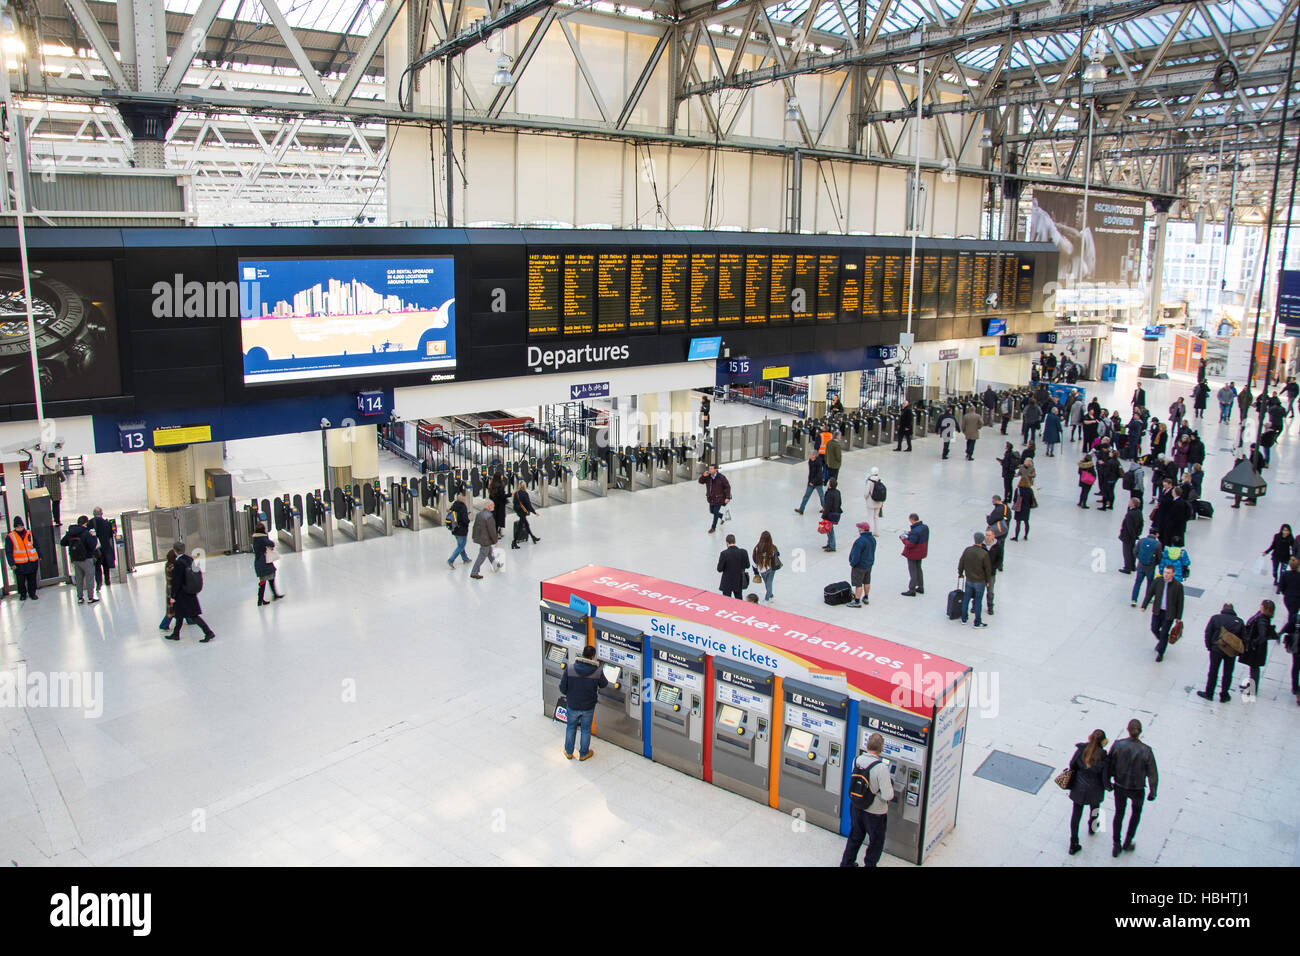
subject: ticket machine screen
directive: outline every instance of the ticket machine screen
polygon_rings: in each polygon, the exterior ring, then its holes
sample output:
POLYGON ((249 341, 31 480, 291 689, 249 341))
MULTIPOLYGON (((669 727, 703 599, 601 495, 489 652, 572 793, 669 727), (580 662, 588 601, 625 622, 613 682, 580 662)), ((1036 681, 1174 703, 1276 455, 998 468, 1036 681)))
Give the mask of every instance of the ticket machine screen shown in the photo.
POLYGON ((743 712, 740 708, 729 705, 724 705, 721 709, 718 716, 718 722, 720 726, 731 730, 735 730, 739 728, 744 716, 743 712))
POLYGON ((796 729, 792 729, 789 734, 788 743, 789 749, 806 754, 813 749, 813 737, 810 732, 796 729))
POLYGON ((606 664, 603 667, 603 672, 605 677, 610 684, 615 685, 619 683, 621 676, 621 667, 616 665, 606 664))
POLYGON ((656 693, 656 700, 660 703, 669 706, 675 706, 682 700, 682 692, 680 688, 671 685, 663 684, 659 684, 656 693))
POLYGON ((551 645, 548 650, 547 654, 548 660, 557 665, 563 665, 567 663, 568 659, 568 651, 563 647, 559 645, 551 645))

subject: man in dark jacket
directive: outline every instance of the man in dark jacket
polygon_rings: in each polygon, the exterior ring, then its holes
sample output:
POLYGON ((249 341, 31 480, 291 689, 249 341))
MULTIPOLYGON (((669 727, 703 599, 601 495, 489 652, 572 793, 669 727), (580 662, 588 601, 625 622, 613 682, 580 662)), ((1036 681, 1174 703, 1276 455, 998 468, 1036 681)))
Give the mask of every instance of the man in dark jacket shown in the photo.
MULTIPOLYGON (((941 458, 946 460, 949 456, 950 443, 958 427, 958 423, 953 408, 949 405, 941 414, 936 422, 936 431, 942 441, 942 451, 941 458)), ((972 414, 979 414, 972 410, 972 414)))
POLYGON ((1113 839, 1113 857, 1119 857, 1121 850, 1130 851, 1135 850, 1134 837, 1140 820, 1144 799, 1142 790, 1147 789, 1146 800, 1155 801, 1159 776, 1153 750, 1139 739, 1143 729, 1140 721, 1135 718, 1130 720, 1127 727, 1129 736, 1114 743, 1108 755, 1107 768, 1107 784, 1114 790, 1113 839), (1126 809, 1132 803, 1132 813, 1122 844, 1121 837, 1126 809))
POLYGON ((198 576, 198 585, 202 587, 201 572, 194 568, 194 560, 186 551, 186 542, 178 540, 172 545, 177 554, 173 568, 171 580, 172 612, 175 618, 175 627, 173 633, 164 637, 168 640, 179 641, 180 632, 184 623, 198 624, 204 634, 199 643, 210 642, 216 635, 201 616, 202 610, 196 591, 190 591, 186 583, 192 568, 198 576))
POLYGON ((864 521, 856 524, 859 534, 850 551, 849 560, 851 571, 851 584, 854 590, 854 599, 845 606, 860 607, 869 603, 869 593, 872 569, 876 551, 876 541, 868 522, 864 521))
POLYGON ((1173 537, 1176 525, 1175 511, 1182 507, 1177 498, 1174 488, 1174 479, 1166 474, 1161 477, 1161 486, 1156 499, 1156 505, 1153 521, 1162 544, 1168 546, 1175 543, 1173 537))
POLYGON ((95 589, 97 598, 104 585, 111 585, 111 571, 115 566, 115 536, 110 522, 104 518, 102 506, 93 508, 93 515, 90 525, 99 546, 95 567, 95 589))
POLYGON ((1183 614, 1184 591, 1182 583, 1175 578, 1173 565, 1166 565, 1161 576, 1156 579, 1143 600, 1142 609, 1145 610, 1149 604, 1153 604, 1150 630, 1156 638, 1156 661, 1161 662, 1169 642, 1169 633, 1175 623, 1181 621, 1183 614))
POLYGON ((1004 541, 1010 530, 1010 524, 1012 517, 1010 509, 1005 503, 1002 497, 993 494, 992 499, 992 508, 985 520, 986 525, 994 530, 995 534, 1000 541, 1004 541))
POLYGON ((958 569, 959 578, 965 581, 961 612, 961 623, 967 623, 969 616, 969 606, 973 601, 975 618, 974 627, 987 627, 982 621, 981 613, 986 585, 992 574, 992 564, 984 545, 984 533, 975 532, 973 544, 964 550, 959 560, 958 569))
POLYGON ((471 533, 472 539, 479 547, 479 551, 471 568, 471 579, 481 579, 480 569, 483 563, 489 560, 493 549, 502 536, 495 519, 493 503, 489 498, 483 502, 481 510, 474 520, 471 533))
POLYGON ((97 540, 89 525, 89 518, 83 514, 61 539, 60 544, 68 550, 68 556, 73 568, 78 604, 98 603, 94 591, 94 573, 96 558, 97 540))
POLYGON ((991 569, 985 593, 987 601, 987 612, 991 617, 994 613, 994 587, 997 573, 1003 569, 1004 541, 995 535, 992 527, 986 529, 984 536, 984 546, 989 555, 991 569))
POLYGON ((1123 566, 1119 569, 1120 573, 1131 574, 1135 569, 1135 550, 1137 541, 1142 537, 1143 524, 1142 503, 1141 498, 1133 497, 1129 499, 1129 506, 1125 513, 1118 536, 1122 546, 1123 566))
POLYGON ((816 447, 810 447, 808 462, 808 481, 804 495, 799 507, 795 509, 796 513, 802 515, 810 498, 815 491, 820 503, 824 504, 825 471, 816 447))
POLYGON ((827 479, 837 478, 842 462, 843 446, 840 440, 840 432, 836 430, 826 445, 825 456, 825 470, 827 479))
POLYGON ((447 561, 449 568, 455 570, 455 560, 458 554, 464 563, 471 563, 465 550, 469 532, 469 515, 465 493, 462 489, 456 496, 450 510, 453 514, 451 531, 456 543, 456 547, 447 561))
POLYGON ((1029 402, 1025 407, 1022 413, 1022 439, 1025 444, 1033 442, 1042 419, 1042 412, 1038 402, 1029 402))
POLYGON ((731 490, 728 479, 720 473, 716 464, 710 464, 705 474, 701 475, 697 482, 706 486, 706 498, 713 521, 708 533, 714 533, 718 524, 721 520, 721 510, 731 501, 731 490))
POLYGON ((1226 631, 1236 636, 1244 645, 1245 625, 1231 603, 1225 603, 1219 613, 1211 617, 1207 623, 1204 634, 1204 642, 1210 657, 1209 668, 1205 690, 1196 692, 1199 697, 1208 700, 1213 700, 1213 690, 1222 666, 1222 680, 1219 697, 1220 702, 1228 702, 1232 699, 1229 691, 1236 662, 1236 654, 1225 654, 1218 646, 1221 632, 1226 631))
POLYGON ((986 389, 982 396, 982 404, 991 414, 995 409, 997 402, 997 397, 990 384, 986 389))
POLYGON ((583 648, 582 657, 564 671, 559 688, 566 701, 566 728, 564 752, 567 759, 572 759, 576 736, 581 728, 579 760, 587 760, 595 753, 590 747, 592 726, 599 689, 608 686, 608 681, 601 666, 596 660, 596 647, 588 645, 583 648))
POLYGON ((1146 406, 1146 393, 1139 382, 1132 398, 1131 404, 1134 408, 1146 406))
POLYGON ((912 439, 914 419, 914 413, 908 401, 904 400, 896 424, 897 446, 894 451, 903 451, 902 444, 905 438, 908 446, 906 451, 912 451, 912 439))
POLYGON ((744 599, 743 589, 746 583, 747 572, 750 565, 749 557, 746 551, 737 547, 734 534, 727 534, 726 539, 727 547, 720 553, 716 570, 722 574, 719 589, 723 594, 740 600, 744 599))
POLYGON ((909 518, 909 530, 899 535, 903 545, 903 555, 907 561, 909 573, 909 589, 901 594, 905 596, 913 596, 924 593, 922 561, 928 554, 929 530, 916 513, 910 513, 909 518))

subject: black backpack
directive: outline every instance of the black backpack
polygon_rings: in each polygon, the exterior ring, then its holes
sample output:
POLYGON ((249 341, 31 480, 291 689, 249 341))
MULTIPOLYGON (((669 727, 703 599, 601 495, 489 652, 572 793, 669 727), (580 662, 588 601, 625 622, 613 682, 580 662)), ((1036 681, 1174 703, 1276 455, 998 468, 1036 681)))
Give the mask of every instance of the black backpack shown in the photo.
POLYGON ((866 810, 870 808, 877 794, 870 789, 869 773, 884 760, 878 758, 865 768, 860 769, 855 766, 851 777, 849 793, 851 803, 854 808, 860 810, 866 810))
POLYGON ((887 491, 885 484, 878 478, 873 482, 872 493, 872 499, 873 501, 882 503, 886 501, 887 491))
POLYGON ((203 585, 203 579, 202 572, 191 563, 184 570, 183 587, 186 594, 193 595, 197 595, 202 591, 203 585))
POLYGON ((456 513, 454 509, 449 509, 446 514, 444 520, 444 525, 447 530, 453 531, 456 523, 456 513))
POLYGON ((69 556, 72 561, 77 562, 84 561, 91 557, 87 550, 85 539, 84 535, 77 534, 73 536, 72 540, 69 545, 69 556))

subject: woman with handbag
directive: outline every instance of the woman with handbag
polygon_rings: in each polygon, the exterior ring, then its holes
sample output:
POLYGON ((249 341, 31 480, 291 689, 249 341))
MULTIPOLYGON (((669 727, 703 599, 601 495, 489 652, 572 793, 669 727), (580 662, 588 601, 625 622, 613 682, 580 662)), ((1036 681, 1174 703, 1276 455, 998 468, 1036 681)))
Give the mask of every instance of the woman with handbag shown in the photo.
POLYGON ((1094 461, 1091 455, 1084 455, 1077 464, 1078 476, 1078 482, 1080 489, 1078 507, 1088 509, 1087 498, 1089 493, 1096 481, 1095 466, 1094 461))
POLYGON ((781 568, 779 551, 774 544, 770 532, 765 530, 762 534, 752 553, 753 566, 755 574, 755 586, 761 581, 764 585, 766 593, 764 599, 770 602, 773 598, 773 592, 772 585, 775 573, 781 568))
POLYGON ((265 599, 266 584, 270 583, 274 601, 285 596, 277 591, 275 587, 276 568, 275 563, 278 558, 274 543, 269 538, 265 525, 259 523, 255 526, 252 542, 254 553, 254 570, 258 580, 258 607, 271 603, 265 599))
POLYGON ((1272 623, 1276 608, 1273 600, 1262 600, 1260 610, 1247 621, 1244 636, 1245 653, 1239 656, 1239 663, 1249 668, 1249 677, 1240 684, 1243 691, 1250 687, 1253 694, 1258 694, 1261 672, 1267 662, 1268 642, 1278 640, 1278 635, 1272 623))
POLYGON ((537 514, 537 510, 532 503, 525 482, 519 481, 513 500, 513 510, 517 518, 511 545, 512 549, 518 549, 522 540, 529 539, 534 543, 540 542, 540 538, 533 534, 528 520, 529 516, 537 514))
POLYGON ((1281 569, 1287 568, 1291 557, 1296 548, 1291 526, 1287 523, 1282 523, 1279 532, 1275 534, 1269 547, 1262 554, 1267 555, 1272 554, 1272 577, 1276 590, 1280 593, 1280 577, 1281 569))
POLYGON ((1066 771, 1057 778, 1057 784, 1068 790, 1073 807, 1070 824, 1070 837, 1069 854, 1073 855, 1082 849, 1079 839, 1079 826, 1085 806, 1089 807, 1088 833, 1093 836, 1100 827, 1099 815, 1101 803, 1104 797, 1107 765, 1106 734, 1100 729, 1095 729, 1085 743, 1078 743, 1066 771))
POLYGON ((821 520, 818 527, 819 533, 827 534, 827 544, 823 547, 823 551, 832 552, 836 551, 835 532, 835 526, 839 521, 842 515, 842 501, 836 478, 832 478, 828 480, 821 515, 821 520))
POLYGON ((1030 517, 1031 509, 1037 506, 1032 483, 1023 482, 1016 487, 1012 505, 1012 510, 1014 517, 1014 529, 1012 540, 1016 541, 1020 539, 1022 525, 1024 532, 1024 537, 1027 541, 1030 528, 1030 517))

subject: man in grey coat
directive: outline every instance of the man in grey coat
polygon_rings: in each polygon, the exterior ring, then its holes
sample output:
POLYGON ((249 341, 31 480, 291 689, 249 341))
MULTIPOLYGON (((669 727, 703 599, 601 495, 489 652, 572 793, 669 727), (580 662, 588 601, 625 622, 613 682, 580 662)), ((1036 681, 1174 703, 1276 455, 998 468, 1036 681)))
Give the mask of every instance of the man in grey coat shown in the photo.
POLYGON ((962 429, 966 442, 966 460, 973 460, 973 452, 983 423, 981 414, 972 408, 963 416, 962 429))
POLYGON ((481 509, 475 519, 472 530, 472 539, 479 547, 479 551, 471 570, 471 579, 481 579, 480 568, 483 562, 488 559, 492 548, 500 539, 500 533, 497 527, 491 500, 486 500, 481 504, 481 509))

